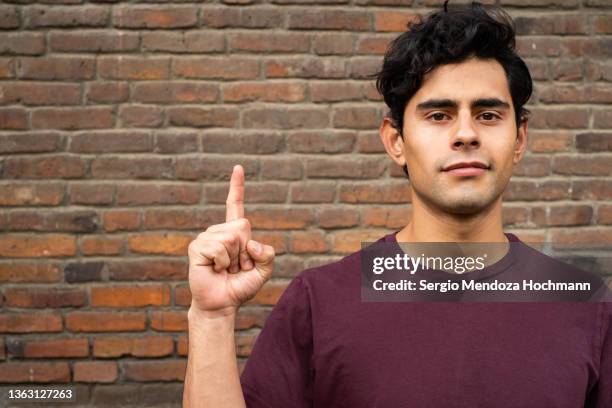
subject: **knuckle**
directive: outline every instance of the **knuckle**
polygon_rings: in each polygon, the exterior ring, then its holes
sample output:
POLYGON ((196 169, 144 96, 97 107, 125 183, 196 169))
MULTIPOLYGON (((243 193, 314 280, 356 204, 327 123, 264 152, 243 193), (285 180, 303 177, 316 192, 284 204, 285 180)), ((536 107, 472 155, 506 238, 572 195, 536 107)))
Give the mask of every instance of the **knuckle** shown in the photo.
POLYGON ((251 226, 249 221, 248 219, 243 217, 238 220, 240 229, 249 230, 251 226))

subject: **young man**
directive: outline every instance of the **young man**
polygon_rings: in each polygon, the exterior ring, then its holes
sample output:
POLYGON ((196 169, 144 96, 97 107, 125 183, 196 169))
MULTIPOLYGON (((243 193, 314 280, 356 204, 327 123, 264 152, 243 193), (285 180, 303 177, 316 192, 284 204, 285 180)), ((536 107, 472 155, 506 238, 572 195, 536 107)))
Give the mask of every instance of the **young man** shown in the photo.
MULTIPOLYGON (((303 271, 292 281, 274 309, 261 332, 240 379, 235 359, 234 324, 237 308, 256 293, 273 272, 274 248, 253 241, 243 208, 244 174, 242 166, 235 166, 231 178, 226 223, 209 227, 189 247, 192 302, 189 312, 189 356, 183 405, 191 407, 474 407, 612 407, 612 326, 609 303, 536 303, 362 302, 360 295, 360 250, 332 264, 303 271)), ((475 4, 461 9, 436 12, 397 38, 388 50, 377 84, 391 111, 380 126, 380 136, 389 155, 410 177, 413 213, 410 221, 402 230, 384 237, 378 242, 519 242, 516 236, 502 232, 502 196, 515 166, 526 152, 527 120, 523 106, 531 95, 531 79, 525 64, 514 52, 514 33, 509 19, 502 11, 475 4)), ((512 257, 510 251, 494 266, 510 269, 530 266, 512 257)))

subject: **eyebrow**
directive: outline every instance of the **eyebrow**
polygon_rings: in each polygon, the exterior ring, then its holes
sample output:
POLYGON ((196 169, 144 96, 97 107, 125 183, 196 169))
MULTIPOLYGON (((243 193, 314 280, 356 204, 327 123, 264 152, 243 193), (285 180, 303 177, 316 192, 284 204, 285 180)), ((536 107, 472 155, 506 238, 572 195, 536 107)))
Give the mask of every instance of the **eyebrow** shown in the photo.
MULTIPOLYGON (((418 110, 436 109, 443 108, 453 108, 457 109, 458 105, 457 101, 449 99, 430 99, 418 104, 416 108, 418 110)), ((481 98, 475 100, 471 102, 470 106, 473 110, 473 108, 499 108, 508 109, 511 107, 508 103, 501 100, 497 98, 481 98)))

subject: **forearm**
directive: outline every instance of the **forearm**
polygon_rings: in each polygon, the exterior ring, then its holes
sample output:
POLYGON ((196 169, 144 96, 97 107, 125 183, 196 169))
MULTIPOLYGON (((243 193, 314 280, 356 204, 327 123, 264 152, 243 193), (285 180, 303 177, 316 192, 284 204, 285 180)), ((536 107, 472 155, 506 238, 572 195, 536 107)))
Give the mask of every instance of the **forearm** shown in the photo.
POLYGON ((229 407, 233 408, 246 406, 240 385, 239 372, 235 355, 235 345, 234 332, 235 316, 214 317, 206 316, 191 309, 188 314, 189 328, 189 351, 183 398, 183 406, 188 408, 209 407, 229 407))

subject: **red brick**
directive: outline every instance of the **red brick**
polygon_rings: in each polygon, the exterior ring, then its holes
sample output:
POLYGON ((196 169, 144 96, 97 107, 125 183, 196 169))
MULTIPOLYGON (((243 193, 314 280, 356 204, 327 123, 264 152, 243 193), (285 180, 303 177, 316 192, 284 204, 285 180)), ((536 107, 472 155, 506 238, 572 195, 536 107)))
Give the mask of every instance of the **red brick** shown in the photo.
POLYGON ((181 286, 177 286, 175 289, 174 300, 175 298, 175 305, 180 306, 189 306, 191 303, 191 293, 188 285, 183 285, 181 286))
POLYGON ((368 36, 360 39, 357 44, 357 54, 374 55, 384 55, 394 37, 390 37, 385 35, 380 37, 372 37, 368 36))
POLYGON ((607 225, 612 224, 612 205, 605 205, 603 204, 598 206, 597 215, 597 223, 600 224, 605 224, 607 225))
POLYGON ((349 63, 348 70, 350 73, 349 77, 355 79, 365 79, 370 80, 371 76, 377 72, 380 68, 381 61, 380 56, 373 57, 369 56, 365 56, 363 57, 356 57, 351 59, 349 63))
POLYGON ((110 358, 121 357, 127 355, 138 357, 160 357, 167 356, 172 354, 174 345, 172 337, 164 336, 126 337, 122 336, 120 337, 99 337, 94 339, 93 348, 93 353, 95 357, 110 358))
POLYGON ((31 205, 42 206, 52 206, 60 204, 63 200, 64 194, 64 188, 62 184, 50 182, 36 183, 27 182, 16 184, 2 184, 0 187, 0 205, 5 206, 27 206, 31 205))
POLYGON ((86 98, 88 102, 101 103, 118 103, 127 101, 129 93, 128 84, 125 82, 108 82, 89 82, 86 94, 86 98))
POLYGON ((344 231, 333 232, 330 237, 330 240, 332 244, 332 251, 339 253, 351 253, 360 250, 363 242, 376 242, 384 233, 374 230, 348 230, 344 231))
POLYGON ((251 353, 259 332, 246 332, 248 333, 237 332, 235 336, 236 354, 239 357, 248 357, 251 353))
POLYGON ((44 234, 30 235, 4 234, 0 239, 0 256, 9 257, 55 257, 74 256, 76 253, 76 245, 74 236, 58 234, 44 234))
POLYGON ((380 184, 375 185, 367 184, 345 184, 340 186, 340 201, 350 203, 407 203, 411 201, 411 189, 409 183, 405 182, 399 182, 391 184, 380 184))
POLYGON ((149 230, 163 229, 180 230, 204 229, 213 224, 208 212, 204 213, 199 210, 169 209, 153 209, 144 211, 143 222, 143 228, 149 230))
POLYGON ((347 55, 352 53, 355 40, 355 35, 351 33, 322 33, 314 35, 313 41, 313 49, 316 54, 321 55, 347 55))
POLYGON ((64 277, 66 282, 71 283, 79 283, 84 282, 99 281, 103 280, 103 272, 104 262, 99 261, 97 262, 71 262, 66 264, 64 268, 64 277))
POLYGON ((198 10, 194 7, 173 6, 171 7, 131 6, 129 7, 119 7, 114 9, 113 22, 115 27, 126 28, 185 28, 195 26, 197 22, 198 10))
POLYGON ((349 153, 353 150, 356 134, 351 131, 313 131, 306 130, 302 131, 295 131, 288 135, 287 140, 287 144, 290 151, 300 153, 349 153))
POLYGON ((37 110, 32 113, 32 127, 39 129, 57 129, 72 130, 85 129, 108 128, 113 127, 114 123, 114 119, 112 109, 107 107, 90 107, 86 108, 71 108, 70 110, 62 109, 43 109, 37 110))
POLYGON ((253 229, 281 229, 301 229, 305 228, 312 223, 313 217, 312 213, 309 209, 288 208, 286 209, 258 209, 249 211, 248 218, 253 229))
POLYGON ((576 135, 576 149, 581 152, 607 152, 612 151, 612 133, 584 133, 576 135))
POLYGON ((52 132, 33 132, 29 133, 9 134, 0 136, 0 153, 29 153, 50 152, 56 150, 60 146, 61 140, 59 134, 52 132))
POLYGON ((70 184, 69 189, 69 202, 72 204, 97 205, 107 205, 113 203, 115 192, 115 184, 82 184, 70 184))
POLYGON ((177 32, 141 32, 142 44, 142 49, 146 51, 157 52, 190 53, 198 53, 223 52, 225 49, 225 34, 219 32, 205 31, 199 31, 177 32))
POLYGON ((91 52, 96 53, 137 51, 139 44, 139 39, 137 33, 94 31, 81 31, 77 33, 71 32, 51 32, 49 35, 49 46, 52 51, 65 52, 91 52))
POLYGON ((512 207, 504 206, 502 209, 502 221, 504 226, 514 226, 525 225, 528 223, 529 215, 529 209, 522 207, 512 207))
POLYGON ((238 112, 235 107, 173 107, 167 109, 168 120, 171 125, 185 127, 233 127, 237 125, 239 117, 238 112))
POLYGON ((334 182, 320 182, 308 181, 310 182, 296 184, 292 184, 291 189, 291 201, 295 203, 314 203, 333 202, 335 198, 337 189, 334 182))
POLYGON ((80 307, 85 305, 87 300, 86 291, 76 288, 40 288, 30 287, 28 288, 20 287, 18 288, 7 288, 3 290, 6 306, 26 308, 51 308, 74 307, 80 307))
POLYGON ((187 356, 188 354, 188 337, 186 336, 181 336, 177 338, 177 342, 176 346, 177 350, 177 354, 180 356, 187 356))
POLYGON ((302 162, 291 158, 267 158, 261 165, 261 176, 263 179, 298 180, 302 178, 304 173, 302 162))
POLYGON ((360 133, 358 141, 358 151, 362 153, 384 153, 385 151, 384 145, 382 143, 378 132, 366 132, 364 133, 360 133))
POLYGON ((52 27, 60 27, 64 28, 73 27, 102 27, 107 25, 110 15, 108 7, 100 6, 75 7, 61 6, 56 6, 52 7, 46 6, 31 6, 23 9, 24 14, 25 26, 29 28, 52 27))
MULTIPOLYGON (((346 77, 346 68, 347 64, 345 60, 331 57, 327 58, 303 57, 279 57, 275 58, 267 58, 264 63, 263 67, 266 78, 285 78, 289 77, 304 78, 333 78, 338 79, 346 77)), ((380 64, 380 57, 377 62, 380 64)))
POLYGON ((170 58, 149 57, 145 58, 141 57, 102 57, 98 59, 98 73, 101 78, 109 79, 142 80, 149 80, 168 79, 170 68, 170 58))
POLYGON ((135 230, 140 227, 140 216, 139 212, 131 210, 113 210, 103 213, 103 226, 105 231, 110 232, 135 230))
POLYGON ((244 154, 248 155, 253 154, 268 154, 281 152, 284 147, 284 137, 280 132, 274 131, 247 130, 238 132, 229 132, 223 129, 222 131, 211 129, 202 132, 201 137, 204 152, 209 153, 217 153, 244 154))
POLYGON ((551 241, 555 248, 567 248, 590 249, 599 249, 610 248, 612 245, 612 229, 609 228, 605 229, 585 229, 563 230, 555 230, 551 231, 552 236, 551 241))
MULTIPOLYGON (((254 182, 245 185, 244 196, 245 194, 245 200, 250 203, 285 203, 288 191, 288 186, 284 183, 262 182, 254 182)), ((221 204, 226 202, 229 187, 225 184, 224 185, 208 186, 205 191, 206 201, 209 203, 216 203, 221 204)))
POLYGON ((140 131, 122 131, 89 132, 73 134, 70 138, 70 145, 69 150, 73 152, 84 153, 98 153, 121 152, 144 152, 152 150, 152 137, 148 132, 140 131))
POLYGON ((571 186, 571 197, 575 200, 612 200, 612 185, 608 180, 594 179, 589 180, 573 180, 571 186))
POLYGON ((15 60, 11 58, 0 58, 0 78, 14 78, 15 76, 15 60))
POLYGON ((376 31, 405 32, 410 24, 420 20, 420 16, 413 13, 394 10, 377 11, 374 16, 374 27, 376 31))
POLYGON ((339 157, 329 158, 308 159, 306 163, 308 177, 315 178, 333 178, 366 179, 377 178, 383 175, 386 168, 387 162, 381 158, 352 156, 344 158, 339 157))
POLYGON ((323 9, 295 10, 289 11, 288 22, 288 28, 293 29, 310 29, 333 30, 362 31, 370 29, 370 21, 369 14, 363 11, 331 9, 321 8, 323 9))
POLYGON ((26 282, 57 282, 61 279, 60 269, 60 265, 56 263, 46 261, 42 263, 19 262, 11 261, 8 264, 0 263, 0 282, 13 282, 17 283, 26 282))
POLYGON ((0 364, 0 383, 65 383, 70 382, 70 369, 67 362, 48 363, 44 362, 9 362, 0 364))
POLYGON ((247 330, 256 327, 260 328, 264 326, 265 322, 269 316, 270 310, 265 308, 245 306, 240 308, 236 317, 235 327, 239 330, 247 330))
POLYGON ((154 106, 122 106, 119 110, 119 116, 121 120, 121 125, 124 127, 136 127, 153 128, 160 127, 164 121, 164 116, 163 111, 160 107, 154 106))
POLYGON ((151 328, 158 331, 186 331, 188 327, 187 315, 187 311, 153 311, 151 314, 151 328))
POLYGON ((199 151, 198 141, 198 137, 197 133, 186 130, 187 131, 175 131, 171 130, 166 132, 156 132, 155 139, 155 146, 154 151, 157 153, 190 153, 199 151))
POLYGON ((574 205, 570 206, 566 205, 560 206, 553 206, 546 208, 545 207, 532 209, 532 221, 539 226, 567 226, 586 225, 590 224, 593 217, 593 208, 588 205, 574 205))
POLYGON ((300 33, 286 33, 282 32, 270 33, 261 32, 263 33, 242 33, 230 34, 228 37, 228 46, 230 51, 237 52, 276 53, 274 52, 285 53, 307 53, 310 49, 310 36, 300 33))
POLYGON ((5 29, 14 29, 19 27, 20 23, 20 16, 17 7, 11 6, 2 6, 0 9, 0 28, 5 29))
MULTIPOLYGON (((92 161, 91 166, 91 172, 94 178, 107 179, 151 179, 166 179, 173 178, 174 168, 172 162, 172 158, 155 156, 147 157, 125 157, 99 156, 92 161)), ((126 184, 122 184, 118 187, 124 186, 126 184)))
POLYGON ((289 238, 290 246, 290 251, 294 253, 324 253, 328 251, 328 245, 325 238, 325 234, 315 231, 300 231, 291 233, 289 238))
POLYGON ((262 286, 255 296, 245 304, 271 305, 275 305, 282 294, 288 285, 287 281, 282 281, 270 280, 262 286))
POLYGON ((187 183, 177 184, 148 184, 132 184, 119 186, 117 193, 117 204, 124 205, 140 205, 169 204, 195 204, 199 203, 202 189, 202 185, 185 184, 187 183))
POLYGON ((41 33, 21 32, 16 33, 0 33, 0 54, 9 55, 38 55, 43 54, 45 49, 44 37, 41 33))
POLYGON ((25 79, 48 80, 76 80, 93 79, 95 72, 95 60, 91 58, 61 57, 47 57, 43 58, 20 58, 18 66, 18 74, 20 78, 25 79))
POLYGON ((90 289, 91 297, 90 303, 92 307, 134 307, 153 306, 170 305, 170 288, 166 285, 148 285, 146 286, 117 286, 93 287, 90 289))
POLYGON ((191 235, 167 233, 147 233, 149 234, 131 235, 128 239, 128 243, 130 251, 136 253, 156 254, 177 255, 186 255, 188 245, 194 237, 191 235))
POLYGON ((609 15, 602 15, 598 16, 592 16, 592 22, 594 29, 595 33, 604 34, 612 34, 612 24, 610 20, 609 15))
POLYGON ((306 88, 304 84, 296 83, 272 82, 265 83, 255 82, 245 82, 243 83, 232 83, 222 85, 223 99, 224 102, 245 102, 250 101, 277 102, 299 102, 304 100, 306 95, 306 88))
POLYGON ((65 155, 52 155, 54 156, 36 157, 10 157, 5 161, 4 170, 4 177, 21 178, 77 178, 85 175, 86 168, 84 160, 78 157, 65 155))
POLYGON ((24 340, 23 349, 24 356, 28 358, 54 358, 77 357, 87 357, 89 353, 89 346, 88 339, 84 338, 49 338, 51 339, 37 340, 24 340))
POLYGON ((308 128, 317 128, 326 127, 329 122, 329 109, 325 107, 291 107, 279 106, 274 108, 268 107, 260 107, 248 108, 243 111, 242 123, 245 128, 285 129, 308 128))
POLYGON ((61 211, 53 210, 44 212, 29 210, 17 210, 9 213, 8 229, 15 231, 38 231, 61 232, 93 232, 97 227, 97 214, 93 211, 80 210, 68 211, 61 211))
POLYGON ((201 57, 197 58, 174 58, 172 70, 174 75, 181 78, 206 79, 249 79, 256 78, 259 74, 259 62, 256 58, 234 57, 201 57))
POLYGON ((28 128, 27 118, 28 116, 26 110, 21 108, 0 108, 0 129, 17 130, 23 130, 28 128))
POLYGON ((572 144, 572 138, 573 136, 571 132, 557 131, 534 131, 529 134, 528 140, 529 144, 529 150, 534 153, 541 153, 564 152, 569 150, 572 144))
POLYGON ((80 244, 81 253, 86 256, 93 256, 98 255, 102 256, 107 255, 119 255, 123 252, 124 242, 123 238, 110 237, 103 235, 96 236, 86 236, 81 239, 80 244))
POLYGON ((347 106, 334 109, 333 126, 339 128, 370 129, 378 127, 382 119, 382 113, 378 108, 366 106, 347 106))
POLYGON ((133 102, 148 103, 208 103, 215 102, 218 98, 218 89, 216 85, 207 84, 203 84, 196 82, 147 82, 134 85, 132 96, 133 102))
POLYGON ((183 280, 187 279, 188 264, 186 260, 143 260, 131 261, 125 260, 106 262, 110 280, 183 280))
POLYGON ((62 319, 59 314, 38 312, 34 313, 6 313, 0 314, 0 332, 5 333, 24 333, 47 332, 58 332, 62 331, 62 319))
POLYGON ((355 210, 347 208, 331 207, 327 208, 323 207, 317 210, 316 222, 320 228, 347 228, 356 226, 359 221, 359 214, 355 210))
POLYGON ((323 81, 319 82, 310 82, 310 99, 314 102, 343 102, 355 100, 359 101, 363 100, 364 92, 362 83, 357 82, 339 81, 335 81, 331 82, 327 81, 323 81))
POLYGON ((176 174, 178 178, 192 180, 201 179, 219 181, 229 181, 232 171, 233 164, 239 163, 243 166, 245 173, 245 179, 250 180, 258 174, 259 164, 258 160, 251 158, 238 159, 240 161, 229 160, 225 157, 199 156, 197 157, 177 158, 176 163, 176 174))
POLYGON ((530 201, 539 200, 548 201, 569 198, 572 189, 569 182, 561 180, 541 181, 540 182, 521 180, 511 180, 508 186, 504 192, 502 198, 509 201, 530 201))
POLYGON ((557 155, 554 159, 553 171, 557 174, 587 176, 607 176, 612 174, 612 160, 608 157, 591 156, 587 159, 584 155, 572 156, 565 156, 557 155))
POLYGON ((364 227, 380 227, 397 229, 403 227, 409 222, 411 215, 410 207, 406 206, 396 207, 377 207, 367 208, 361 211, 361 222, 364 227))
POLYGON ((65 317, 66 321, 66 327, 69 331, 76 332, 112 332, 135 331, 141 331, 145 330, 146 324, 146 315, 142 312, 73 312, 67 313, 65 317))
POLYGON ((6 358, 5 344, 4 339, 0 339, 0 361, 5 360, 6 358))
POLYGON ((73 381, 78 382, 111 383, 116 381, 118 377, 117 362, 86 361, 79 361, 74 363, 73 367, 74 373, 73 381))
MULTIPOLYGON (((284 21, 284 15, 281 10, 273 8, 266 8, 252 7, 244 8, 212 7, 207 7, 203 10, 202 17, 203 24, 208 27, 219 28, 234 27, 257 28, 277 28, 282 26, 284 21)), ((242 5, 242 0, 235 0, 242 5)))
POLYGON ((186 360, 163 360, 139 362, 122 362, 124 376, 126 380, 143 382, 152 381, 184 381, 186 369, 186 360))

